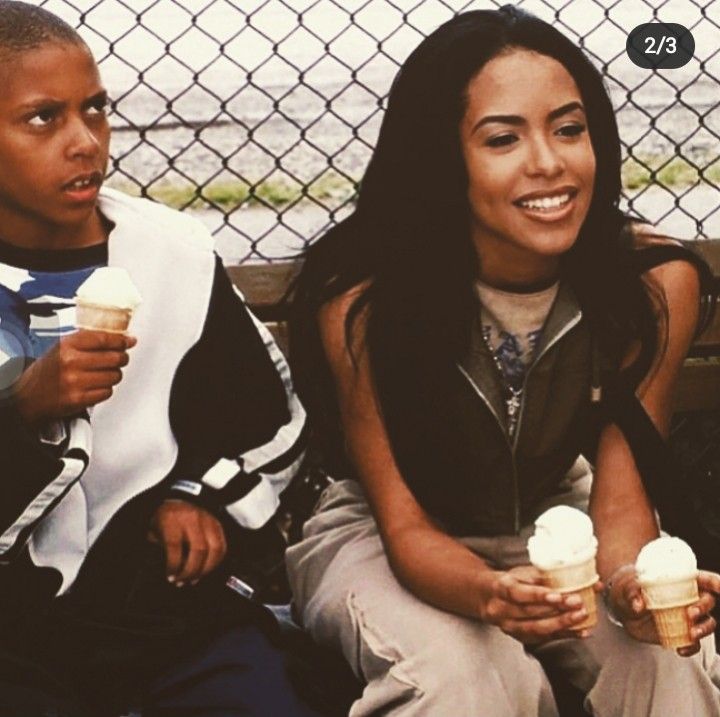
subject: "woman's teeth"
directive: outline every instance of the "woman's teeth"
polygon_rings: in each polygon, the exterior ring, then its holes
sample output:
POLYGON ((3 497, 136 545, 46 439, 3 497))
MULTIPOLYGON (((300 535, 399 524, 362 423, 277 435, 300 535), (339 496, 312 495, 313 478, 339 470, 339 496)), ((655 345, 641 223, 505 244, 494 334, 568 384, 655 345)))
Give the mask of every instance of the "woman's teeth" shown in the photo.
POLYGON ((519 205, 524 208, 542 211, 548 211, 560 208, 568 203, 571 198, 570 194, 564 194, 553 197, 548 197, 537 199, 533 199, 519 202, 519 205))

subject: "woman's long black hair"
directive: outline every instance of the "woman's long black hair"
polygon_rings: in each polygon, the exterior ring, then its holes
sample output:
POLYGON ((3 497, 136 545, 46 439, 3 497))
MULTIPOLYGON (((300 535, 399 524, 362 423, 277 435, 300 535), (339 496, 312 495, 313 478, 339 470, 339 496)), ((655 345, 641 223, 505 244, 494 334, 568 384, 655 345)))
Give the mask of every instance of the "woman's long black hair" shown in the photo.
POLYGON ((363 179, 355 212, 310 248, 294 291, 290 340, 295 382, 322 441, 322 449, 333 470, 341 471, 342 437, 330 379, 318 336, 317 313, 321 305, 359 285, 363 287, 347 315, 346 336, 349 347, 361 312, 367 308, 365 346, 391 444, 398 429, 412 424, 418 412, 434 411, 439 426, 444 416, 444 380, 468 345, 470 327, 478 312, 473 287, 479 265, 471 238, 466 171, 461 150, 459 126, 466 107, 467 84, 489 60, 508 48, 525 48, 553 58, 565 66, 580 91, 596 161, 595 189, 589 209, 574 246, 561 259, 561 278, 571 284, 603 355, 616 364, 634 338, 642 343, 639 376, 647 372, 658 345, 657 300, 632 267, 628 220, 618 208, 621 188, 621 151, 614 111, 599 72, 571 41, 547 23, 510 5, 497 10, 479 10, 458 15, 427 37, 407 59, 393 84, 375 151, 363 179))

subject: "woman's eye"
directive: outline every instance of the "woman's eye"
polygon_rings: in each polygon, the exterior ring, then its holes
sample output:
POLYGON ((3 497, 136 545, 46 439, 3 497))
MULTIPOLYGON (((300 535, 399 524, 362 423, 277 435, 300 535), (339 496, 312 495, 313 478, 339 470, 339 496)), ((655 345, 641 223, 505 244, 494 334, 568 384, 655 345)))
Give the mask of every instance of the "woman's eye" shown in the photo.
POLYGON ((566 125, 560 128, 557 132, 564 136, 573 137, 581 134, 586 131, 586 126, 582 124, 569 124, 571 125, 566 125))
POLYGON ((34 127, 43 127, 52 122, 56 115, 55 110, 49 109, 36 111, 28 120, 28 124, 34 127))
POLYGON ((498 147, 507 146, 513 143, 517 140, 516 136, 512 134, 506 134, 490 138, 486 141, 486 145, 492 147, 498 147))

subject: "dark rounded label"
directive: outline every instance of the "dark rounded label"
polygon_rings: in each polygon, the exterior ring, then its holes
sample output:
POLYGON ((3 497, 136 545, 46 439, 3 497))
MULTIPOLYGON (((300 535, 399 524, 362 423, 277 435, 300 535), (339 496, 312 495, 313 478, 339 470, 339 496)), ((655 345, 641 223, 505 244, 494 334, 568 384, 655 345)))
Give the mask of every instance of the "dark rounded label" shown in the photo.
POLYGON ((670 23, 655 22, 641 24, 632 30, 628 37, 626 44, 626 50, 631 61, 637 66, 648 69, 674 69, 682 67, 692 59, 695 49, 695 42, 691 31, 678 23, 670 23))

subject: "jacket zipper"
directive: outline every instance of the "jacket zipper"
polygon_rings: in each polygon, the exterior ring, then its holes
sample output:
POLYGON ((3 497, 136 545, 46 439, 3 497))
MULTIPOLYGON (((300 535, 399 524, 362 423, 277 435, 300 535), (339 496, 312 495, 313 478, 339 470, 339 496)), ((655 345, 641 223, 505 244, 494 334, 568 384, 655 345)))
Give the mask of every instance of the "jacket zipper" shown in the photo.
MULTIPOLYGON (((520 500, 518 474, 516 460, 516 452, 526 400, 526 389, 530 374, 533 368, 547 352, 550 348, 556 344, 581 321, 582 314, 578 313, 542 350, 534 359, 524 378, 518 417, 512 442, 509 439, 505 427, 505 423, 501 421, 491 404, 462 366, 457 365, 461 372, 469 382, 473 389, 489 409, 497 421, 511 454, 513 481, 514 507, 514 531, 516 535, 520 533, 520 500)), ((496 373, 500 371, 495 367, 496 373)), ((501 376, 501 380, 505 379, 501 376)))
MULTIPOLYGON (((513 477, 513 493, 515 512, 515 535, 520 531, 517 526, 519 522, 519 490, 514 445, 509 439, 506 427, 506 422, 502 421, 487 398, 475 383, 463 367, 458 364, 458 368, 465 377, 473 389, 490 411, 494 417, 498 425, 500 432, 504 439, 511 456, 512 471, 513 477)), ((521 398, 520 413, 516 427, 516 436, 522 414, 522 408, 523 402, 521 398)), ((499 374, 499 370, 493 365, 495 371, 499 374)))
POLYGON ((518 478, 516 462, 516 452, 526 400, 526 387, 531 373, 534 366, 538 363, 551 347, 558 343, 564 336, 578 324, 582 317, 582 313, 578 313, 547 345, 543 347, 542 351, 534 358, 525 375, 524 379, 518 418, 513 438, 512 451, 512 458, 515 493, 515 534, 520 533, 520 502, 518 478))

